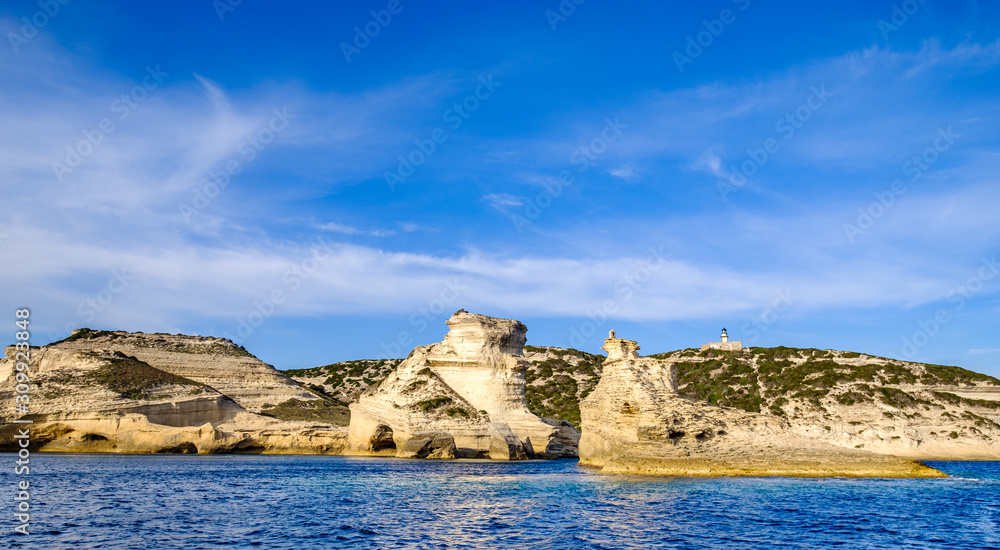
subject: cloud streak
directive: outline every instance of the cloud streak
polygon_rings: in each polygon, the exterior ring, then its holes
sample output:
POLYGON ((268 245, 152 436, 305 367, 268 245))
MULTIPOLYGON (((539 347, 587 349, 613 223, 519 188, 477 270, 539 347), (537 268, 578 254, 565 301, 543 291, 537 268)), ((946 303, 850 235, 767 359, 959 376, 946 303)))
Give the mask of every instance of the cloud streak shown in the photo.
MULTIPOLYGON (((909 53, 870 47, 747 80, 701 83, 682 88, 631 90, 615 103, 567 101, 536 126, 517 95, 517 67, 505 67, 505 88, 453 132, 413 178, 390 193, 382 174, 440 124, 441 114, 469 95, 466 84, 479 75, 429 71, 352 90, 319 89, 289 78, 237 89, 209 71, 186 75, 164 64, 168 75, 62 183, 50 166, 111 110, 111 103, 142 81, 143 76, 97 70, 81 57, 41 37, 18 56, 0 52, 13 85, 0 88, 0 188, 19 202, 0 216, 0 254, 31 260, 0 272, 0 285, 30 298, 54 333, 71 324, 98 323, 105 327, 175 331, 201 322, 228 327, 276 289, 295 288, 274 315, 285 320, 335 315, 407 317, 457 280, 465 289, 456 307, 538 318, 582 318, 614 299, 617 319, 654 322, 748 317, 761 311, 780 289, 798 297, 788 319, 820 318, 831 311, 908 311, 946 298, 1000 239, 995 192, 1000 165, 994 129, 1000 113, 991 96, 951 97, 946 89, 997 67, 1000 42, 943 47, 933 41, 909 53), (731 177, 731 167, 775 132, 775 122, 807 100, 811 87, 825 85, 837 93, 753 178, 751 189, 723 206, 714 190, 717 181, 731 177), (845 239, 843 225, 902 173, 901 167, 948 123, 964 136, 854 244, 845 239), (241 144, 283 107, 296 118, 187 225, 177 209, 239 153, 241 144), (522 235, 508 221, 565 169, 573 176, 522 235), (589 163, 575 163, 573 154, 600 136, 605 119, 619 117, 629 128, 589 163), (132 277, 127 287, 92 317, 85 306, 122 269, 132 277), (627 282, 647 264, 650 247, 664 259, 639 286, 627 282), (314 258, 318 242, 326 253, 308 278, 295 273, 314 258)), ((20 299, 8 290, 1 303, 20 299)))

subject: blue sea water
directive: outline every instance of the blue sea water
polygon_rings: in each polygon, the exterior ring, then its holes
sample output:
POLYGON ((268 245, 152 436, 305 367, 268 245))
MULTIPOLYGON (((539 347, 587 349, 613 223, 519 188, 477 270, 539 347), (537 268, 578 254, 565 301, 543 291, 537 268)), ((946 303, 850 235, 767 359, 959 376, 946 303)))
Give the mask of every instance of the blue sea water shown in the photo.
MULTIPOLYGON (((907 548, 1000 549, 1000 462, 930 462, 954 477, 928 480, 756 478, 662 478, 603 476, 568 460, 502 463, 483 461, 429 461, 303 456, 78 455, 32 454, 32 535, 14 535, 13 499, 16 476, 5 466, 0 477, 2 547, 43 549, 86 548, 128 549, 221 548, 311 549, 330 548, 528 548, 579 549, 714 548, 907 548)), ((14 463, 14 455, 0 453, 0 462, 14 463)))

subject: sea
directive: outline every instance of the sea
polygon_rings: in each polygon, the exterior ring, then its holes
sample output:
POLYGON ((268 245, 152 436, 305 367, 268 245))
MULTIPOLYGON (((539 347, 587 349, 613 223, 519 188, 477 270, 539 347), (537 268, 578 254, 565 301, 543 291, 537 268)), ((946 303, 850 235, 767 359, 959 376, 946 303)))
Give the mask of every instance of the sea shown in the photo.
POLYGON ((0 461, 12 465, 0 474, 1 548, 64 549, 201 549, 210 548, 318 549, 337 548, 380 549, 592 549, 927 548, 955 550, 1000 548, 1000 462, 928 462, 951 476, 947 479, 663 478, 602 475, 571 460, 511 462, 471 461, 432 461, 321 456, 31 454, 30 475, 13 475, 14 454, 0 454, 0 461), (30 535, 15 534, 15 483, 26 476, 30 481, 30 535))

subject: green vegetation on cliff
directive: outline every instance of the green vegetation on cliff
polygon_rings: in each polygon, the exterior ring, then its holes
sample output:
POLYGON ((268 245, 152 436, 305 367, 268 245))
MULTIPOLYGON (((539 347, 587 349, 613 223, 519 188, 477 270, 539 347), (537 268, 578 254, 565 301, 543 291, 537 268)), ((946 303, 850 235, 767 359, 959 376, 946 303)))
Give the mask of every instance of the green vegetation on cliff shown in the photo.
MULTIPOLYGON (((998 402, 965 398, 945 392, 919 390, 922 386, 939 387, 973 386, 979 384, 1000 385, 996 378, 957 367, 905 362, 852 352, 777 347, 753 349, 743 353, 717 350, 686 349, 651 356, 677 361, 681 395, 747 411, 783 416, 805 410, 823 413, 830 407, 871 405, 886 406, 909 415, 918 414, 917 409, 940 408, 945 405, 999 408, 998 402)), ((598 384, 605 357, 572 349, 525 346, 525 354, 530 364, 525 373, 527 405, 537 415, 567 420, 578 426, 580 420, 579 402, 598 384)), ((355 400, 360 392, 387 376, 402 359, 349 361, 310 369, 286 371, 289 376, 317 392, 349 402, 355 400)))
POLYGON ((1000 381, 992 377, 957 367, 911 363, 856 353, 826 350, 777 347, 773 348, 756 348, 744 353, 718 350, 686 350, 656 355, 652 357, 678 360, 679 390, 684 395, 719 405, 732 407, 751 412, 765 412, 782 416, 796 407, 810 407, 821 411, 831 404, 850 405, 881 403, 899 409, 935 405, 932 401, 895 386, 966 386, 981 383, 1000 385, 1000 381))
POLYGON ((293 369, 284 371, 285 374, 311 390, 339 401, 347 403, 355 401, 362 391, 377 384, 382 380, 397 366, 401 363, 403 359, 383 359, 381 360, 357 360, 342 362, 306 369, 293 369))
POLYGON ((184 377, 165 372, 135 358, 116 351, 109 357, 105 359, 106 363, 83 377, 89 382, 101 385, 112 391, 117 392, 124 398, 140 400, 156 398, 148 392, 160 387, 175 385, 193 386, 200 389, 204 385, 184 377))
POLYGON ((525 373, 526 389, 526 400, 530 411, 540 416, 568 420, 578 427, 580 422, 579 402, 591 392, 598 382, 605 357, 572 349, 566 349, 525 346, 525 352, 531 363, 525 373))
MULTIPOLYGON (((92 341, 99 340, 104 341, 111 347, 157 348, 165 352, 173 352, 199 354, 222 355, 240 357, 253 357, 244 347, 223 339, 203 337, 186 337, 181 334, 172 335, 164 333, 156 333, 148 334, 140 332, 130 333, 119 331, 93 330, 88 328, 81 328, 73 331, 68 337, 50 344, 55 345, 83 341, 92 341)), ((95 344, 104 344, 105 342, 95 342, 95 344)))
POLYGON ((112 331, 100 330, 94 330, 87 328, 80 328, 72 332, 71 335, 61 340, 53 342, 49 345, 72 342, 79 340, 86 340, 104 337, 108 337, 111 339, 117 339, 123 336, 112 331))
POLYGON ((261 410, 261 414, 282 420, 291 421, 307 421, 327 423, 337 426, 348 426, 350 419, 350 414, 348 408, 340 403, 324 399, 305 401, 293 398, 279 404, 265 407, 261 410))

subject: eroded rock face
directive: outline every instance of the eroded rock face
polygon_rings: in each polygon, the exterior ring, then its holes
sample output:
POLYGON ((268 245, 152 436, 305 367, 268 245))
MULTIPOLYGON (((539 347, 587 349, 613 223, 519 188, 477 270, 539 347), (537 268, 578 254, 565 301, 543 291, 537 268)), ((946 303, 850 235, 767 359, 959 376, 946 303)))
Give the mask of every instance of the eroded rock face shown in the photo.
POLYGON ((449 434, 445 432, 430 432, 428 433, 416 434, 407 441, 396 455, 401 458, 418 458, 441 459, 451 459, 455 458, 456 448, 454 438, 449 434))
MULTIPOLYGON (((96 338, 79 338, 31 350, 29 369, 33 388, 31 396, 32 442, 44 451, 150 453, 210 453, 231 452, 288 454, 339 453, 346 444, 346 429, 313 422, 286 422, 257 414, 204 380, 209 380, 225 388, 234 389, 242 379, 254 379, 234 394, 252 406, 263 400, 277 401, 289 395, 311 400, 318 399, 300 388, 288 389, 284 376, 227 341, 210 338, 100 332, 96 338), (135 356, 149 357, 156 365, 139 359, 135 356), (187 351, 177 351, 178 347, 191 346, 187 351)), ((14 415, 14 361, 9 357, 0 361, 0 442, 11 442, 16 425, 7 423, 14 415)))
MULTIPOLYGON (((229 340, 211 337, 161 334, 130 333, 122 331, 92 331, 82 328, 65 340, 45 346, 39 369, 43 372, 60 365, 60 358, 72 353, 102 350, 114 350, 136 358, 166 372, 204 384, 231 398, 242 407, 251 412, 260 412, 267 405, 277 405, 291 399, 312 400, 317 398, 272 366, 263 362, 229 340)), ((9 376, 12 363, 0 362, 0 381, 9 376)))
POLYGON ((361 395, 357 403, 352 404, 348 443, 349 452, 356 454, 386 454, 392 450, 385 447, 385 435, 390 433, 399 453, 417 433, 442 432, 453 436, 458 457, 487 457, 508 460, 539 456, 556 458, 577 455, 571 427, 550 425, 529 411, 525 403, 524 384, 526 327, 518 321, 468 313, 462 309, 447 321, 450 330, 442 342, 425 347, 418 347, 380 384, 361 395))
POLYGON ((592 393, 581 402, 582 432, 579 448, 581 464, 602 467, 602 472, 659 475, 748 475, 942 477, 938 471, 905 459, 836 447, 794 433, 782 418, 715 406, 683 397, 677 392, 677 369, 672 361, 638 357, 636 342, 611 337, 603 347, 608 353, 600 381, 592 393))

